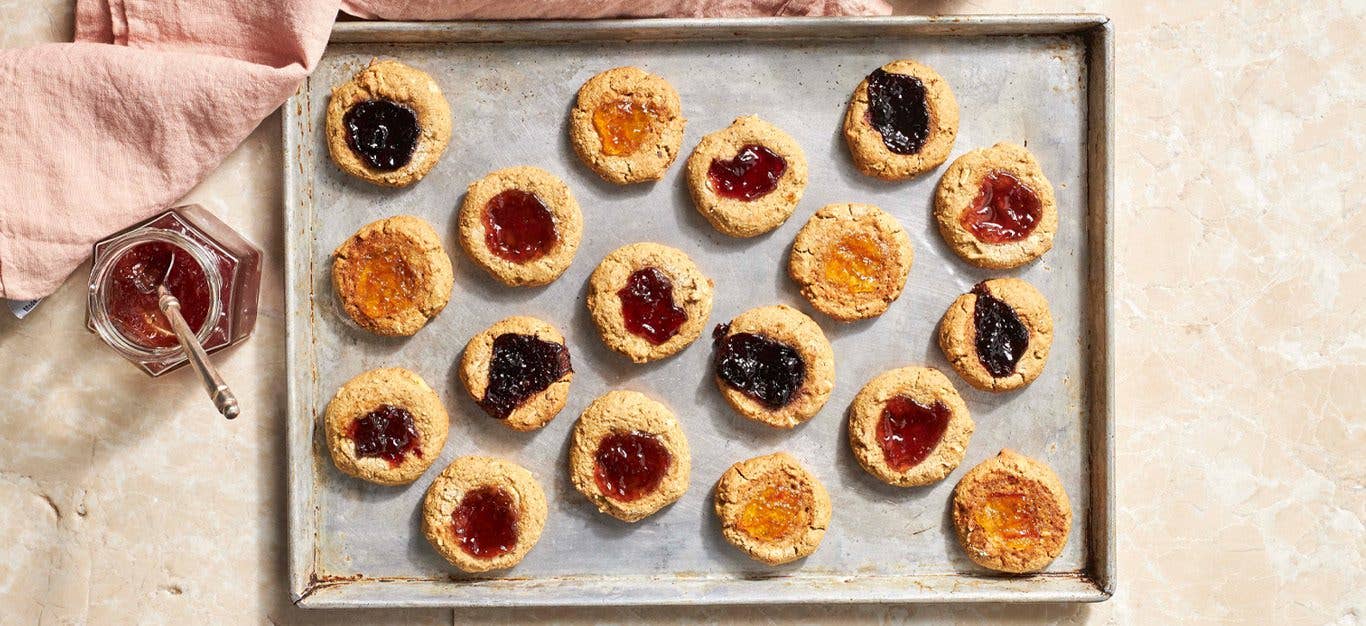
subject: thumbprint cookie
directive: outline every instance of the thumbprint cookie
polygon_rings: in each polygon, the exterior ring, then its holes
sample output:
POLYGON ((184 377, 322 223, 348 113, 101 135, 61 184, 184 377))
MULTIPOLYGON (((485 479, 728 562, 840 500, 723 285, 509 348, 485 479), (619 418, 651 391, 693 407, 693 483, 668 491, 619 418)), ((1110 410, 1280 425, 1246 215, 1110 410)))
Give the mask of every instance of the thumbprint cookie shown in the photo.
POLYGON ((687 181, 697 210, 719 231, 733 237, 753 237, 775 229, 790 217, 805 191, 808 175, 805 155, 795 140, 773 124, 752 115, 736 119, 729 127, 703 137, 687 160, 687 181))
POLYGON ((814 308, 837 320, 849 321, 880 316, 901 294, 910 271, 914 256, 910 238, 896 218, 877 207, 869 204, 847 203, 827 205, 815 213, 797 234, 789 257, 788 272, 814 308))
POLYGON ((513 430, 528 431, 540 428, 553 419, 564 407, 573 375, 569 352, 563 335, 550 324, 532 317, 516 316, 501 320, 468 341, 460 362, 460 378, 468 393, 485 412, 513 430))
POLYGON ((570 139, 576 153, 583 163, 605 180, 620 185, 661 179, 680 152, 686 121, 682 115, 678 92, 664 79, 635 67, 618 67, 595 75, 581 87, 570 117, 570 139))
POLYGON ((814 416, 825 404, 833 390, 835 371, 833 350, 819 326, 804 313, 785 305, 758 307, 744 312, 728 323, 719 325, 714 330, 714 377, 723 396, 733 409, 747 418, 779 428, 792 428, 814 416))
POLYGON ((376 221, 363 227, 334 251, 332 271, 334 289, 347 315, 361 327, 379 335, 402 336, 413 335, 442 310, 449 300, 454 280, 451 261, 434 229, 420 217, 402 215, 376 221))
POLYGON ((901 180, 914 177, 937 167, 947 159, 956 138, 959 121, 958 105, 949 84, 934 70, 913 60, 896 60, 874 70, 857 86, 848 104, 844 126, 844 135, 855 164, 864 174, 887 180, 901 180))
POLYGON ((564 272, 573 260, 582 238, 583 220, 579 206, 563 181, 546 171, 535 167, 523 166, 497 170, 471 184, 462 203, 458 218, 460 243, 472 260, 499 281, 510 286, 540 286, 552 282, 564 272))
POLYGON ((978 389, 997 392, 1019 389, 1033 382, 1041 373, 1046 363, 1053 336, 1053 322, 1047 301, 1041 293, 1026 281, 1015 278, 1001 278, 981 282, 955 300, 941 319, 938 340, 941 349, 957 373, 967 382, 978 389))
POLYGON ((347 82, 333 89, 327 108, 325 127, 330 156, 341 170, 364 181, 387 187, 404 187, 422 179, 437 163, 450 141, 452 121, 449 105, 436 82, 427 73, 392 60, 375 60, 347 82))
POLYGON ((963 259, 980 267, 995 269, 1015 268, 1035 260, 1051 249, 1058 226, 1058 217, 1053 187, 1043 173, 1035 157, 1024 147, 1007 143, 1000 143, 990 148, 975 150, 959 157, 947 168, 936 189, 934 201, 934 212, 939 232, 948 245, 963 259))
POLYGON ((723 536, 734 546, 755 560, 771 565, 783 564, 809 556, 819 545, 829 525, 832 511, 829 495, 821 483, 789 454, 780 452, 746 460, 732 465, 722 476, 716 486, 714 507, 722 526, 723 536))
POLYGON ((643 242, 624 246, 610 253, 603 259, 590 277, 587 307, 607 347, 639 363, 661 359, 683 350, 701 335, 711 312, 714 283, 704 275, 688 255, 680 250, 655 243, 643 242))
POLYGON ((511 568, 519 563, 539 540, 545 525, 548 511, 547 502, 543 489, 531 472, 514 463, 490 457, 466 456, 456 459, 437 476, 427 490, 422 507, 422 530, 433 548, 454 566, 466 572, 474 573, 511 568))
POLYGON ((953 492, 952 517, 959 542, 971 560, 985 568, 1008 573, 1026 573, 1042 570, 1061 553, 1067 541, 1072 522, 1070 501, 1056 473, 1044 463, 1004 448, 998 455, 979 464, 966 473, 953 492))
POLYGON ((328 404, 324 418, 325 437, 334 463, 344 473, 371 482, 384 485, 403 485, 415 480, 428 469, 441 453, 449 432, 449 417, 435 391, 415 373, 402 368, 383 368, 368 371, 356 376, 343 385, 328 404))
POLYGON ((628 391, 612 391, 594 400, 581 415, 574 428, 570 451, 570 469, 573 485, 601 511, 627 522, 636 522, 677 501, 688 488, 691 460, 687 440, 677 420, 668 408, 638 392, 628 391))
POLYGON ((965 403, 946 376, 934 368, 906 367, 884 372, 866 384, 858 393, 850 406, 848 427, 852 451, 862 467, 878 479, 895 486, 922 486, 942 480, 961 463, 974 430, 974 424, 965 403))

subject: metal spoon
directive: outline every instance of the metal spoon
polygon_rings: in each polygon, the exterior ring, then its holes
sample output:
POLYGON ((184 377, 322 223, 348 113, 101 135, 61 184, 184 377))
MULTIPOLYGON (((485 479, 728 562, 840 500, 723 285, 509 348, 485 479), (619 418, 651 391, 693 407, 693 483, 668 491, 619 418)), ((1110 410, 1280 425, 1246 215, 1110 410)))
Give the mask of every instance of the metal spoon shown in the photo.
POLYGON ((160 309, 168 318, 181 346, 186 352, 189 362, 200 376, 205 388, 218 411, 228 419, 234 419, 239 415, 240 411, 236 398, 209 359, 207 354, 181 313, 181 306, 178 300, 165 285, 174 263, 173 254, 161 280, 157 283, 158 305, 160 309))

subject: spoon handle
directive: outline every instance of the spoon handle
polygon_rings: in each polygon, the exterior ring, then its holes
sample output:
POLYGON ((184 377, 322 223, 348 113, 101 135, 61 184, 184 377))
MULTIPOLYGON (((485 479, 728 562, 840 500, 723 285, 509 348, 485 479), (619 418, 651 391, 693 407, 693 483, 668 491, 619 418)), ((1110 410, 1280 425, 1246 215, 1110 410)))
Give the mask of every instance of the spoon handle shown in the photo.
POLYGON ((227 419, 233 419, 239 415, 240 410, 235 396, 226 384, 183 317, 178 299, 163 285, 158 285, 158 291, 160 308, 167 317, 182 347, 186 351, 189 362, 200 376, 204 386, 215 406, 227 419))

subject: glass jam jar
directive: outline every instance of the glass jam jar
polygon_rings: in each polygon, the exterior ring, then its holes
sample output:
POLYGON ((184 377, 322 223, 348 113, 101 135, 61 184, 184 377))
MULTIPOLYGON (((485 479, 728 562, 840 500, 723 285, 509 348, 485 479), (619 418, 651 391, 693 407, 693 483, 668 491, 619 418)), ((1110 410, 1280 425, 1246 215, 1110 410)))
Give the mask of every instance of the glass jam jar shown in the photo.
POLYGON ((180 302, 183 316, 209 354, 246 340, 254 330, 259 298, 260 250, 198 204, 175 207, 95 243, 88 298, 87 328, 129 361, 155 377, 186 364, 186 356, 158 305, 157 284, 163 283, 180 302))

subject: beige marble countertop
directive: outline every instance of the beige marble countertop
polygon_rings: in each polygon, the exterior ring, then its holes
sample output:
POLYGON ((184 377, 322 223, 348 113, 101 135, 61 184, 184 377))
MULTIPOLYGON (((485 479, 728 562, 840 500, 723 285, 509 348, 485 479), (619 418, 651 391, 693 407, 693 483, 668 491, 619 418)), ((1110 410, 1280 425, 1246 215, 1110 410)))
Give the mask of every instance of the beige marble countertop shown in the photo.
MULTIPOLYGON (((285 582, 284 361, 279 117, 271 117, 187 199, 204 204, 264 247, 266 270, 257 336, 220 360, 249 412, 236 423, 224 423, 184 375, 150 381, 83 330, 83 281, 72 279, 24 322, 0 317, 0 623, 382 623, 643 621, 1064 622, 1164 623, 1182 621, 1357 624, 1366 619, 1366 492, 1366 212, 1358 195, 1366 145, 1366 3, 1344 0, 1322 2, 1155 0, 1145 2, 953 0, 898 3, 901 12, 1101 12, 1114 18, 1118 50, 1117 215, 1119 589, 1114 599, 1099 605, 713 608, 473 611, 304 611, 290 606, 285 582)), ((66 40, 71 30, 70 0, 0 0, 0 47, 66 40)))

